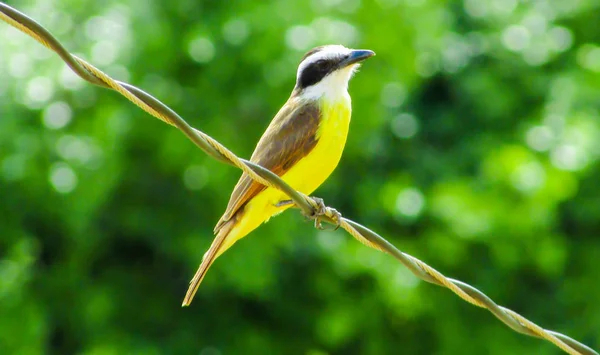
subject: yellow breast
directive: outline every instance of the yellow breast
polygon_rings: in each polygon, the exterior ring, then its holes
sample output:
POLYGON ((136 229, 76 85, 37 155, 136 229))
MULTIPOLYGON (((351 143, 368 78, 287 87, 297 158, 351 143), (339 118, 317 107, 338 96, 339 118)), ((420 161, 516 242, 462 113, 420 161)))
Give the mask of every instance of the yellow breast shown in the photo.
POLYGON ((316 145, 308 155, 296 163, 287 173, 282 176, 283 180, 299 191, 305 194, 310 194, 314 191, 328 178, 340 161, 348 133, 351 114, 351 107, 349 97, 330 103, 323 99, 320 101, 322 116, 322 120, 317 135, 318 140, 316 145))

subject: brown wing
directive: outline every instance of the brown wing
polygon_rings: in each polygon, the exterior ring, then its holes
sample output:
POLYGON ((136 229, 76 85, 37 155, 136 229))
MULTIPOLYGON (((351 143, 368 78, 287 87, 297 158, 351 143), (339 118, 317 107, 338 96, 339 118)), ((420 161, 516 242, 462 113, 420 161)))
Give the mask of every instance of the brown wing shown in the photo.
MULTIPOLYGON (((286 172, 298 161, 305 156, 313 149, 317 142, 316 136, 320 120, 320 113, 317 105, 311 104, 303 104, 297 101, 293 102, 292 99, 279 111, 259 141, 251 157, 251 161, 268 169, 280 177, 286 172)), ((255 182, 244 172, 233 191, 227 209, 214 229, 216 234, 223 225, 227 221, 252 198, 265 189, 264 185, 255 182)))

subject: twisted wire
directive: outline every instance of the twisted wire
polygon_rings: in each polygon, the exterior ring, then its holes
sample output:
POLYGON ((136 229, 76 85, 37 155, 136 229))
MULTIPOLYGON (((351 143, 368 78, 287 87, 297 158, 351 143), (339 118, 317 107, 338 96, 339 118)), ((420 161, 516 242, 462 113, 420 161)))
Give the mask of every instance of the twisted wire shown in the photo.
POLYGON ((293 189, 271 171, 249 161, 238 157, 223 145, 208 135, 192 127, 176 113, 154 97, 134 86, 114 79, 84 60, 68 52, 56 38, 42 26, 34 20, 0 1, 0 19, 30 36, 40 43, 60 56, 63 61, 79 76, 90 83, 116 91, 143 110, 162 121, 179 129, 195 144, 214 159, 237 167, 254 180, 266 186, 278 189, 287 194, 297 207, 306 215, 325 222, 338 225, 359 241, 365 245, 393 256, 411 271, 414 275, 427 282, 447 288, 465 301, 475 306, 487 309, 510 328, 519 333, 547 340, 565 352, 572 355, 600 355, 585 345, 563 334, 542 328, 514 311, 498 305, 482 292, 472 286, 460 281, 448 278, 438 271, 420 260, 399 250, 381 236, 358 223, 346 218, 339 218, 335 209, 326 206, 319 214, 319 206, 313 199, 293 189))

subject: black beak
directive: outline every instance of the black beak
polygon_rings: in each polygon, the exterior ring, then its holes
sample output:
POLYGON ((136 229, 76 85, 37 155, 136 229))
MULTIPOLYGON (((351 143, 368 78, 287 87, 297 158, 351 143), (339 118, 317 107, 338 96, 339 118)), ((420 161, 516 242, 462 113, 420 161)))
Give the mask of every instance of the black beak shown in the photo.
POLYGON ((345 59, 340 62, 339 67, 342 68, 362 61, 366 59, 375 55, 375 52, 374 52, 370 50, 352 50, 352 52, 345 59))

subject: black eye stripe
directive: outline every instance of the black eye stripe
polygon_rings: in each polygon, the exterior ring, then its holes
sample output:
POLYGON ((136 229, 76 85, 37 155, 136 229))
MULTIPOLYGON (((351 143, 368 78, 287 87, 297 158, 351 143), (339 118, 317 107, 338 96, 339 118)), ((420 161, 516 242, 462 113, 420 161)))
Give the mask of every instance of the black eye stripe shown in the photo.
POLYGON ((321 80, 335 68, 337 61, 333 59, 321 59, 310 64, 303 69, 299 76, 297 86, 300 88, 305 88, 309 86, 313 85, 317 83, 321 80))

